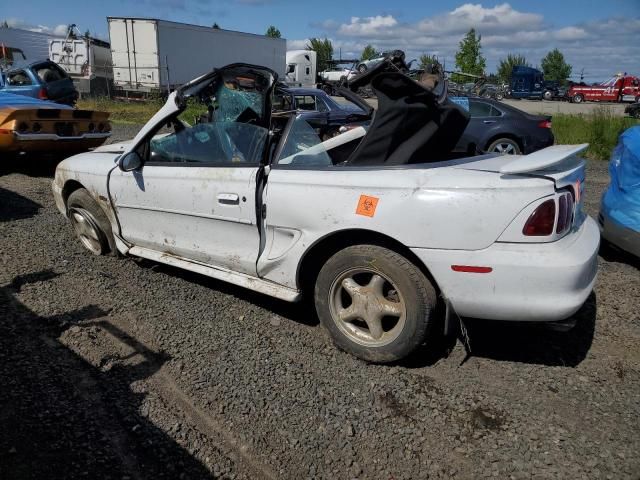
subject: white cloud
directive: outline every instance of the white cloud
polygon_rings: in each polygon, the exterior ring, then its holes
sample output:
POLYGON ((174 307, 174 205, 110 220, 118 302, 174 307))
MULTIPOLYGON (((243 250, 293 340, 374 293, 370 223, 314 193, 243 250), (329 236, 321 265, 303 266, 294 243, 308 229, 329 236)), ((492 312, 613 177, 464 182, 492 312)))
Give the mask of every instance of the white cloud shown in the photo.
POLYGON ((385 30, 387 30, 398 25, 398 21, 391 15, 379 16, 361 18, 359 17, 352 17, 350 23, 340 25, 338 32, 339 34, 347 36, 373 36, 383 34, 385 30))
POLYGON ((21 19, 13 18, 7 19, 7 23, 9 27, 23 29, 36 32, 54 34, 52 35, 62 36, 66 35, 68 26, 65 24, 60 24, 54 27, 50 27, 45 25, 36 25, 30 24, 26 22, 21 19))

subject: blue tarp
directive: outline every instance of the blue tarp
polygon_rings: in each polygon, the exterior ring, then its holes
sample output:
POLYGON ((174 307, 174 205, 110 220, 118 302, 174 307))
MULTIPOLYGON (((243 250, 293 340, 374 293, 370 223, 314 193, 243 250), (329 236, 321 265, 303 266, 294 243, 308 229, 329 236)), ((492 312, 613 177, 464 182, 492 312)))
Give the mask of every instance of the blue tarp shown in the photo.
POLYGON ((602 198, 602 211, 612 220, 627 228, 640 232, 640 126, 635 126, 628 129, 620 136, 618 144, 614 150, 609 166, 611 181, 602 198))

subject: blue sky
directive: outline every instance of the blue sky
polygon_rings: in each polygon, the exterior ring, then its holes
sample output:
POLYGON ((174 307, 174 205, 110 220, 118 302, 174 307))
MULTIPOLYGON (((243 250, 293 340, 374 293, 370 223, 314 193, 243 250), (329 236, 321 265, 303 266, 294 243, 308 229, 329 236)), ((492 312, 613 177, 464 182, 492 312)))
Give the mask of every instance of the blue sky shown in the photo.
POLYGON ((627 71, 640 75, 640 54, 637 47, 640 36, 640 0, 546 0, 497 2, 400 0, 336 1, 311 2, 288 0, 178 0, 96 1, 92 0, 55 2, 48 0, 33 0, 26 2, 4 1, 0 7, 0 20, 7 19, 12 26, 50 31, 61 30, 65 24, 76 23, 83 31, 87 29, 101 38, 108 38, 106 16, 141 16, 206 25, 216 22, 223 28, 263 34, 270 24, 277 26, 292 48, 303 47, 309 37, 326 36, 332 40, 337 52, 340 47, 344 56, 358 56, 365 44, 371 43, 379 49, 402 48, 411 59, 422 53, 438 54, 448 65, 453 65, 453 55, 464 32, 473 26, 483 37, 483 51, 487 59, 488 72, 494 70, 498 60, 509 52, 525 54, 530 63, 536 65, 548 50, 558 47, 574 66, 574 74, 584 68, 587 81, 602 80, 618 71, 627 71))

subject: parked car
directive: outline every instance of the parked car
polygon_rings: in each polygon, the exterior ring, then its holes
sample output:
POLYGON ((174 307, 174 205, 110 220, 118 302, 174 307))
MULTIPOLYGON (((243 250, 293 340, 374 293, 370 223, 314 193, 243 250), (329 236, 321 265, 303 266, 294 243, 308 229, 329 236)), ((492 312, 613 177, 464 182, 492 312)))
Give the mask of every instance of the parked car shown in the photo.
POLYGON ((469 112, 470 120, 462 136, 456 146, 455 151, 472 154, 487 152, 505 154, 528 154, 553 145, 554 137, 551 128, 551 116, 532 115, 498 101, 484 98, 470 97, 452 97, 453 101, 469 112))
POLYGON ((108 113, 95 111, 74 109, 69 106, 0 91, 0 153, 61 152, 72 154, 101 145, 111 134, 108 113))
POLYGON ((65 71, 53 62, 47 60, 32 63, 11 69, 5 73, 0 73, 0 91, 14 94, 27 96, 43 100, 49 100, 61 104, 74 105, 78 97, 72 80, 65 71))
POLYGON ((295 87, 278 90, 276 109, 285 112, 293 109, 303 113, 306 122, 314 126, 318 135, 325 140, 340 133, 341 127, 363 125, 367 124, 369 120, 368 114, 359 106, 344 98, 339 103, 320 89, 295 87))
POLYGON ((338 67, 334 67, 326 70, 320 73, 319 75, 322 80, 329 82, 342 82, 342 81, 350 78, 354 75, 351 69, 338 67))
MULTIPOLYGON (((583 212, 584 162, 577 156, 587 145, 553 147, 522 157, 491 155, 450 160, 448 154, 467 124, 467 113, 433 91, 394 70, 375 75, 371 84, 380 101, 368 131, 360 126, 323 142, 297 110, 273 115, 270 106, 277 74, 263 67, 234 64, 211 72, 179 88, 131 141, 97 148, 59 163, 52 185, 58 210, 68 218, 84 248, 95 255, 114 253, 145 258, 206 275, 288 301, 297 301, 305 294, 314 298, 318 316, 340 348, 370 362, 393 362, 407 355, 444 327, 437 313, 440 304, 449 319, 465 316, 515 321, 553 321, 566 319, 579 309, 592 290, 596 276, 599 235, 597 224, 583 212), (210 121, 189 125, 180 120, 181 113, 198 99, 210 121), (174 133, 157 135, 172 124, 174 133)), ((354 93, 344 94, 358 105, 367 104, 354 93)))
POLYGON ((550 80, 548 81, 543 81, 543 99, 548 100, 568 100, 567 91, 568 93, 568 88, 562 85, 557 81, 550 80))
POLYGON ((640 119, 640 102, 636 102, 627 106, 625 109, 625 113, 634 118, 640 119))
MULTIPOLYGON (((404 62, 405 54, 402 50, 393 50, 391 51, 381 52, 375 57, 371 59, 360 61, 356 66, 357 72, 362 73, 366 72, 374 68, 378 65, 382 63, 386 59, 393 57, 402 57, 404 62)), ((412 60, 412 61, 408 63, 412 63, 416 60, 412 60)))
POLYGON ((598 219, 602 236, 605 240, 619 248, 640 258, 640 125, 628 129, 620 135, 619 142, 614 150, 609 164, 610 182, 602 197, 600 211, 598 219))

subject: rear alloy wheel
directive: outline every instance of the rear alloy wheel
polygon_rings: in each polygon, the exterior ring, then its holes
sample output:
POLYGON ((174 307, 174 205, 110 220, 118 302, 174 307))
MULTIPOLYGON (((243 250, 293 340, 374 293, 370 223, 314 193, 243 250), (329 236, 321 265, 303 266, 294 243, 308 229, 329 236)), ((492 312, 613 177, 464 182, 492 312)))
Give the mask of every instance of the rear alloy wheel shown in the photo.
POLYGON ((74 229, 76 235, 86 249, 95 255, 102 255, 112 252, 116 252, 115 244, 108 219, 100 207, 97 203, 86 190, 81 188, 72 192, 67 201, 68 217, 74 229))
POLYGON ((575 103, 581 103, 584 101, 584 97, 583 95, 578 93, 579 94, 575 94, 572 98, 572 101, 575 103))
POLYGON ((321 322, 329 332, 335 344, 343 350, 366 361, 385 363, 396 361, 408 355, 424 342, 431 324, 436 301, 435 290, 429 281, 415 265, 399 254, 383 247, 368 245, 358 245, 346 248, 333 255, 322 268, 316 281, 315 294, 316 308, 321 322))
POLYGON ((486 151, 493 153, 498 153, 502 155, 518 155, 522 153, 518 144, 515 140, 508 138, 499 138, 490 144, 486 151))

